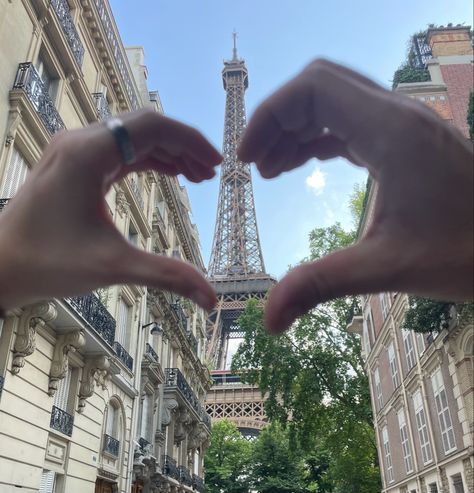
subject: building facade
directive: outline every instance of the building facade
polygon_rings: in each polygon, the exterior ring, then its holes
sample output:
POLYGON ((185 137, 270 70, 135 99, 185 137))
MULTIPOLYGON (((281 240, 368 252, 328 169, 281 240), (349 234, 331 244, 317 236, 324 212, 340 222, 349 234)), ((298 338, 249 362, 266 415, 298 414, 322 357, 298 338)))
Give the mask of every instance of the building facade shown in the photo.
MULTIPOLYGON (((165 292, 129 285, 104 288, 85 296, 51 300, 12 310, 0 324, 0 493, 20 491, 48 493, 169 492, 204 491, 202 464, 211 422, 202 405, 211 378, 204 363, 205 313, 192 303, 165 292)), ((0 0, 0 209, 15 206, 9 202, 38 161, 44 148, 56 132, 80 127, 116 114, 146 106, 162 112, 158 91, 149 91, 143 50, 138 47, 124 49, 107 0, 0 0)), ((197 231, 190 219, 188 194, 175 178, 151 172, 133 173, 114 186, 105 199, 116 227, 138 248, 188 260, 204 273, 197 231)))
MULTIPOLYGON (((369 378, 384 493, 474 493, 473 402, 473 355, 474 333, 472 318, 453 311, 449 326, 440 328, 436 333, 423 334, 404 329, 405 312, 408 306, 408 297, 401 293, 383 293, 362 297, 363 312, 361 317, 355 317, 349 329, 361 333, 366 370, 369 378)), ((426 103, 461 131, 465 137, 469 136, 466 120, 469 94, 473 89, 473 54, 469 27, 459 26, 442 28, 431 28, 413 50, 418 59, 414 64, 429 80, 401 83, 394 90, 426 103)), ((377 189, 376 182, 369 187, 367 204, 361 226, 362 235, 371 221, 377 189)))

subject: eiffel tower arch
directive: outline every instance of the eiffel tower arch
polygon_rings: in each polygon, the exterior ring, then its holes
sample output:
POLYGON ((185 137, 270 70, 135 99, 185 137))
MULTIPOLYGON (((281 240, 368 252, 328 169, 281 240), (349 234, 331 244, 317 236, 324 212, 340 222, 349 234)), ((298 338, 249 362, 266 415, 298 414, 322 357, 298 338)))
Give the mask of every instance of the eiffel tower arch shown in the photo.
POLYGON ((243 60, 237 56, 236 36, 234 32, 233 59, 224 62, 222 75, 226 98, 223 151, 224 160, 221 169, 220 185, 215 229, 209 269, 209 279, 216 291, 218 300, 215 310, 209 314, 207 336, 207 357, 213 364, 212 376, 215 382, 206 396, 206 409, 214 421, 226 418, 234 423, 246 437, 256 436, 266 424, 264 408, 265 398, 256 387, 242 383, 238 375, 233 375, 230 370, 230 359, 237 340, 244 336, 238 324, 238 319, 249 299, 257 299, 263 306, 268 289, 277 282, 266 273, 258 232, 255 209, 250 164, 238 160, 236 150, 246 125, 246 118, 244 94, 248 86, 248 71, 243 60))

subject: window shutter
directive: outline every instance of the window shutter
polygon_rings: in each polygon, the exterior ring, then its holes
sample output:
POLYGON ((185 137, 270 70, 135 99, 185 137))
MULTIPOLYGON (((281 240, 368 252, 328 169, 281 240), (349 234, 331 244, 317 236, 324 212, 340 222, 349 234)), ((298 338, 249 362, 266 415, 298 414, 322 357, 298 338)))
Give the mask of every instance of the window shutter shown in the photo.
POLYGON ((54 471, 50 471, 44 470, 42 473, 40 485, 39 489, 39 493, 53 493, 54 489, 55 481, 55 477, 56 473, 54 471))
POLYGON ((0 198, 12 198, 26 179, 29 167, 26 161, 19 151, 14 147, 11 158, 7 166, 0 195, 0 198))

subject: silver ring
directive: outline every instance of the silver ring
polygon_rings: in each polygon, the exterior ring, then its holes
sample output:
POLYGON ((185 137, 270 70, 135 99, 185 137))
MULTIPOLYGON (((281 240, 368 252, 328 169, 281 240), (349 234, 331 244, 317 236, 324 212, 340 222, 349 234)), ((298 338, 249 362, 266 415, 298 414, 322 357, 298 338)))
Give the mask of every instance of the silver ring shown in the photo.
POLYGON ((118 117, 114 117, 106 120, 106 127, 110 130, 114 137, 119 150, 125 165, 132 165, 136 160, 136 155, 134 146, 132 142, 128 131, 125 127, 122 120, 118 117))

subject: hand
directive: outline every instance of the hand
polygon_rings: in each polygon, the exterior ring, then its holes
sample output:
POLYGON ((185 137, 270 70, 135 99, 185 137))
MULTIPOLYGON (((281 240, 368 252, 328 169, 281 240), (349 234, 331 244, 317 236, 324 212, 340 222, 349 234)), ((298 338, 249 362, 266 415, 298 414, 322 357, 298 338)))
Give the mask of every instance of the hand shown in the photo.
POLYGON ((170 175, 182 174, 192 181, 197 182, 213 177, 215 173, 213 167, 221 161, 221 156, 199 132, 187 126, 148 110, 143 110, 121 117, 136 150, 137 162, 130 166, 125 166, 112 133, 102 124, 58 134, 46 149, 42 158, 30 174, 25 184, 0 214, 0 307, 8 309, 41 299, 82 294, 103 286, 120 283, 144 285, 169 290, 190 298, 204 308, 209 309, 215 304, 215 294, 210 285, 194 267, 178 260, 147 253, 132 246, 114 226, 106 207, 105 195, 113 183, 131 172, 151 169, 170 175))
POLYGON ((299 166, 312 157, 326 160, 340 155, 360 166, 366 167, 376 181, 377 191, 371 223, 363 237, 352 247, 338 251, 318 261, 296 267, 273 289, 266 305, 266 323, 269 330, 278 333, 286 329, 294 319, 319 303, 342 296, 387 291, 400 291, 439 299, 462 300, 471 298, 473 293, 473 189, 473 162, 472 145, 453 127, 441 121, 434 112, 422 104, 384 89, 353 71, 327 61, 318 60, 265 101, 255 112, 242 139, 238 154, 243 162, 255 162, 262 176, 271 178, 299 166))

